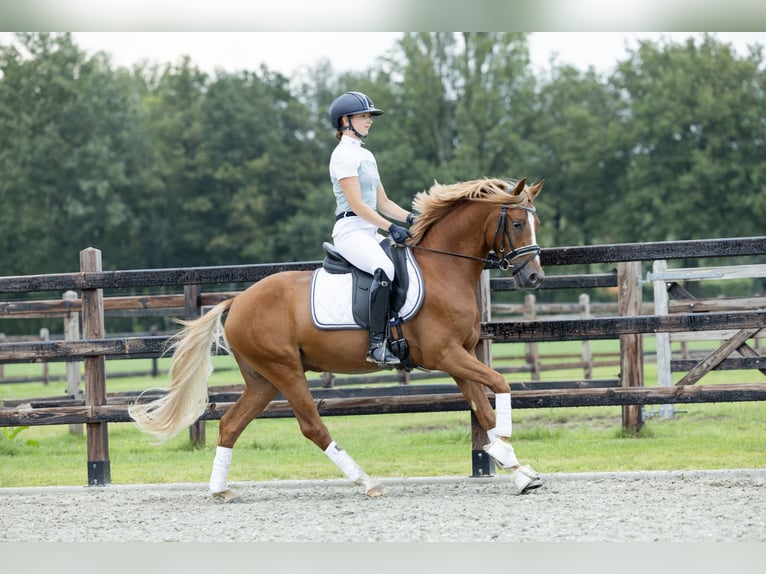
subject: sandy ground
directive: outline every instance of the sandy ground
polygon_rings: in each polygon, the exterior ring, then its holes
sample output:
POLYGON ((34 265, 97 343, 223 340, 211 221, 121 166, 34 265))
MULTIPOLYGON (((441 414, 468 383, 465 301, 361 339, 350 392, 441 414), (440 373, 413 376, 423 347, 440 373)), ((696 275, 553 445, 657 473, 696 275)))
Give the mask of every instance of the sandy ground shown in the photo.
POLYGON ((511 496, 507 476, 483 478, 453 477, 384 480, 386 495, 369 500, 360 488, 340 480, 235 483, 242 501, 225 505, 212 499, 205 484, 142 485, 93 487, 0 488, 0 542, 234 541, 263 542, 333 541, 337 542, 392 541, 482 542, 501 541, 534 542, 568 541, 619 542, 679 541, 698 542, 766 542, 766 469, 747 470, 544 475, 545 487, 522 496, 511 496))

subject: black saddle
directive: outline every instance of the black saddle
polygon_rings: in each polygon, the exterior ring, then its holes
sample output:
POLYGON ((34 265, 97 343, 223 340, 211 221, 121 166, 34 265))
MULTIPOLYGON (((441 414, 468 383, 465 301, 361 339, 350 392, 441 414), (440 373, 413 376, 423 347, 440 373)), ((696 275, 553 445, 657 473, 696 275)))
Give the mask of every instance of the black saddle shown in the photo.
MULTIPOLYGON (((326 254, 321 266, 330 274, 342 274, 351 273, 353 289, 352 298, 352 309, 355 322, 363 328, 369 328, 369 292, 372 279, 372 275, 355 267, 338 252, 331 243, 323 242, 323 248, 326 254)), ((395 270, 395 276, 390 293, 390 310, 393 315, 397 315, 405 302, 409 285, 409 277, 407 269, 406 249, 395 245, 387 237, 379 243, 394 264, 395 270)))

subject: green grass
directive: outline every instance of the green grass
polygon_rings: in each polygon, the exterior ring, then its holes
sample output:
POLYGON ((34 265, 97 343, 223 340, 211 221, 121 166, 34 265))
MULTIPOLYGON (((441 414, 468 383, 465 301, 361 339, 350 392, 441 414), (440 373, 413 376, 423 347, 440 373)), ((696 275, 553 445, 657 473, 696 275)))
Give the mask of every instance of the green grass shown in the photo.
MULTIPOLYGON (((514 410, 514 444, 519 457, 543 473, 646 470, 677 470, 766 467, 766 402, 676 405, 679 412, 671 419, 650 416, 638 437, 623 437, 620 407, 603 407, 514 410)), ((359 416, 324 418, 334 438, 372 475, 382 477, 469 475, 471 471, 469 414, 465 412, 359 416)), ((119 484, 186 482, 207 482, 217 437, 217 421, 206 422, 207 445, 199 450, 190 445, 186 432, 159 447, 129 424, 109 424, 109 441, 112 483, 119 484)), ((302 437, 294 419, 257 419, 246 430, 236 445, 230 477, 231 481, 340 478, 340 473, 324 454, 302 437)), ((87 481, 87 437, 70 434, 68 426, 27 427, 12 438, 0 431, 0 486, 84 485, 87 481)), ((0 400, 64 395, 65 382, 0 384, 0 400)), ((165 386, 166 377, 108 378, 109 392, 165 386)), ((709 374, 700 383, 761 382, 764 376, 757 372, 722 371, 709 374)), ((107 362, 107 374, 149 369, 149 360, 107 362)), ((211 385, 240 384, 236 370, 217 370, 211 379, 211 385)), ((5 377, 40 373, 40 365, 5 365, 5 377)), ((543 372, 543 381, 582 378, 581 370, 543 372)), ((579 343, 546 344, 540 352, 579 352, 579 343)), ((616 378, 618 367, 606 367, 595 370, 594 378, 616 378)), ((645 366, 646 385, 656 384, 656 368, 649 362, 645 366)), ((613 341, 593 341, 594 352, 615 349, 613 341)), ((230 357, 217 357, 217 368, 234 366, 230 357)), ((527 373, 510 374, 510 382, 528 380, 527 373)), ((63 364, 51 364, 51 372, 63 371, 63 364)), ((167 361, 162 361, 161 374, 167 371, 167 361)), ((506 349, 497 348, 495 354, 507 354, 506 349)), ((510 352, 521 353, 518 344, 510 352)))

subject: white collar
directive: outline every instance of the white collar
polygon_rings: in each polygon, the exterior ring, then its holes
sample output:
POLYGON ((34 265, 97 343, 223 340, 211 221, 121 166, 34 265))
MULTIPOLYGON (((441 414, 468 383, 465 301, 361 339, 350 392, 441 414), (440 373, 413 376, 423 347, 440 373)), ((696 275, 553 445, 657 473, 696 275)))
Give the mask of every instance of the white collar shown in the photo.
POLYGON ((356 145, 361 147, 362 145, 362 141, 344 134, 341 139, 341 143, 356 145))

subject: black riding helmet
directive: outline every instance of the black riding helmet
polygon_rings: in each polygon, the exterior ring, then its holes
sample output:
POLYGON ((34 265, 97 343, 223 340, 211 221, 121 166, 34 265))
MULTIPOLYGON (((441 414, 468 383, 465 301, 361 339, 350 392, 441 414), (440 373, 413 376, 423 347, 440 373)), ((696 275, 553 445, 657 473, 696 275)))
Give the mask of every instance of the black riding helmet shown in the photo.
MULTIPOLYGON (((331 104, 329 110, 329 116, 333 129, 338 130, 342 129, 340 125, 340 121, 342 117, 363 113, 369 113, 374 116, 384 114, 383 110, 377 109, 371 99, 363 93, 354 91, 347 92, 335 99, 331 104)), ((354 131, 352 126, 344 129, 350 129, 354 131)))

